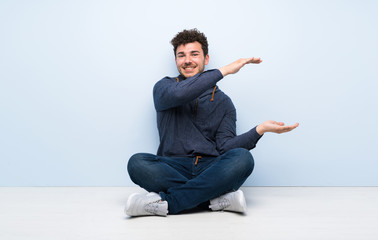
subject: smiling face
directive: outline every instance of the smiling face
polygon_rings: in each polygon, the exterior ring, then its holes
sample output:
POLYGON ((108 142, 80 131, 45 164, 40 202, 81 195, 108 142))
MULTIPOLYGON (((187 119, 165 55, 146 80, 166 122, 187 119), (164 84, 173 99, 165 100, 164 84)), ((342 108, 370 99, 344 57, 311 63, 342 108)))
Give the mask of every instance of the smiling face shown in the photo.
POLYGON ((193 76, 204 71, 205 65, 207 65, 209 61, 209 55, 204 56, 201 44, 197 41, 191 43, 183 44, 177 47, 175 60, 177 68, 181 75, 183 75, 186 79, 193 76))

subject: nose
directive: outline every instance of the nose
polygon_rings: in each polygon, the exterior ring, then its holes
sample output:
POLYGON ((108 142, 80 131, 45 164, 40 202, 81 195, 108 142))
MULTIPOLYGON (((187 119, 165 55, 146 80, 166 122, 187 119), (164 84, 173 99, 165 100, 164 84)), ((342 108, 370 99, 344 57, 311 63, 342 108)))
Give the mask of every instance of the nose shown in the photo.
POLYGON ((185 64, 190 64, 191 62, 191 57, 190 56, 186 56, 185 59, 185 64))

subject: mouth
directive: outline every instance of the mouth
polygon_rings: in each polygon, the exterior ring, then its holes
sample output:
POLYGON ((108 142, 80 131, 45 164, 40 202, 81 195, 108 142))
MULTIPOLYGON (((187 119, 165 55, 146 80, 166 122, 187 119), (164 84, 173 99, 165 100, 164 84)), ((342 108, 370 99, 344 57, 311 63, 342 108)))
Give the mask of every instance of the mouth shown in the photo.
POLYGON ((182 67, 185 72, 191 72, 197 67, 191 66, 189 67, 182 67))

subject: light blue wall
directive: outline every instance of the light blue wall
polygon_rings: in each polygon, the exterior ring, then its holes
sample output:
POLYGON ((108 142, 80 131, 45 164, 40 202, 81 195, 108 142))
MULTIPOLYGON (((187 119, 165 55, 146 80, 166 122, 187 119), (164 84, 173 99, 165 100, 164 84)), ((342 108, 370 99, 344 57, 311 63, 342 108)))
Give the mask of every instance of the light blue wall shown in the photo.
POLYGON ((233 100, 238 110, 238 131, 241 133, 268 119, 280 120, 289 123, 300 122, 300 127, 290 134, 266 134, 252 152, 256 161, 255 171, 244 185, 273 186, 378 186, 377 128, 378 50, 378 5, 376 1, 196 1, 20 1, 2 0, 0 7, 0 186, 134 186, 125 171, 128 158, 135 152, 156 152, 158 141, 152 97, 152 88, 155 82, 166 75, 177 76, 170 41, 175 34, 183 29, 196 27, 207 34, 210 44, 210 68, 217 68, 241 57, 259 56, 265 60, 261 65, 247 66, 236 75, 228 76, 218 84, 233 100))

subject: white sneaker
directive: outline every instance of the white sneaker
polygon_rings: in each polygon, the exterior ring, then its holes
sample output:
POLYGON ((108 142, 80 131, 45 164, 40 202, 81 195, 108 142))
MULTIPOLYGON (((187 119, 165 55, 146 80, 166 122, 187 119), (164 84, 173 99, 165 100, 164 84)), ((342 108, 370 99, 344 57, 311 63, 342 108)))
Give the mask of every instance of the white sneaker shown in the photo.
POLYGON ((220 196, 220 197, 210 200, 210 204, 209 208, 210 208, 214 211, 223 210, 228 211, 239 212, 243 213, 247 211, 246 203, 243 192, 240 190, 237 191, 228 193, 220 196))
POLYGON ((168 205, 167 201, 162 201, 161 197, 156 193, 152 192, 151 193, 145 194, 135 193, 129 196, 125 209, 125 214, 132 216, 158 215, 163 216, 167 216, 168 212, 168 205))

